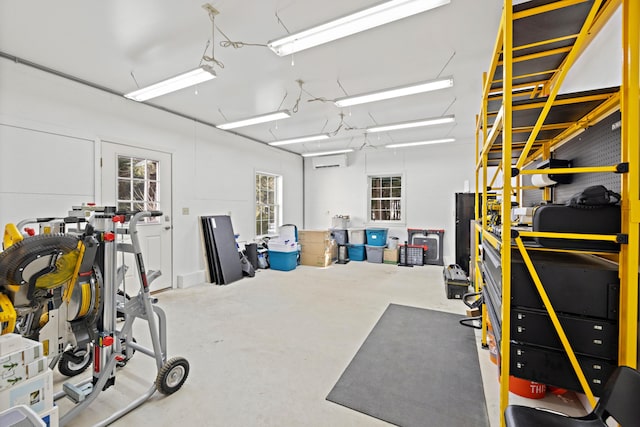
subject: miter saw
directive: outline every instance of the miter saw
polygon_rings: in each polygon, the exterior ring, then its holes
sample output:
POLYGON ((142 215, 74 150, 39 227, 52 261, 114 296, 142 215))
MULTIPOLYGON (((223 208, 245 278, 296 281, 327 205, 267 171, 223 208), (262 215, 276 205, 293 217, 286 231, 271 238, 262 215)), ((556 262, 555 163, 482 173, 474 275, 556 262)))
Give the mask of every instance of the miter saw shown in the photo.
POLYGON ((55 400, 67 397, 76 404, 60 418, 60 425, 64 426, 97 398, 98 394, 115 384, 116 371, 136 350, 154 359, 158 374, 147 392, 97 425, 108 425, 143 403, 157 391, 167 395, 179 390, 189 374, 189 362, 181 357, 167 358, 166 331, 166 315, 150 294, 150 283, 160 275, 159 271, 146 271, 137 232, 137 224, 147 218, 162 216, 162 211, 148 211, 133 213, 116 213, 115 207, 105 207, 100 210, 93 209, 87 221, 80 217, 71 216, 62 220, 49 218, 30 220, 6 227, 3 240, 4 251, 0 253, 0 322, 3 333, 15 332, 41 342, 54 367, 57 360, 59 372, 69 376, 82 372, 93 362, 92 377, 76 384, 65 382, 62 391, 54 395, 55 400), (116 265, 118 252, 134 254, 140 289, 137 295, 127 299, 119 297, 119 286, 128 267, 116 265), (140 345, 132 338, 133 322, 142 319, 148 326, 151 349, 140 345), (29 222, 49 224, 40 228, 40 234, 23 226, 29 222), (66 221, 77 223, 75 230, 65 230, 66 221), (128 236, 130 242, 116 240, 117 235, 128 236), (124 322, 119 330, 116 323, 121 314, 124 322))
MULTIPOLYGON (((100 304, 100 290, 99 275, 94 269, 94 262, 99 244, 90 225, 82 234, 46 233, 40 234, 28 233, 22 234, 14 224, 8 224, 5 228, 3 243, 4 250, 0 255, 0 298, 2 333, 16 332, 26 337, 43 343, 44 352, 49 358, 52 368, 57 364, 61 374, 72 376, 84 371, 91 362, 88 347, 95 334, 95 326, 100 304)), ((51 230, 49 226, 40 228, 47 231, 51 230)), ((43 223, 49 219, 34 220, 43 223)))

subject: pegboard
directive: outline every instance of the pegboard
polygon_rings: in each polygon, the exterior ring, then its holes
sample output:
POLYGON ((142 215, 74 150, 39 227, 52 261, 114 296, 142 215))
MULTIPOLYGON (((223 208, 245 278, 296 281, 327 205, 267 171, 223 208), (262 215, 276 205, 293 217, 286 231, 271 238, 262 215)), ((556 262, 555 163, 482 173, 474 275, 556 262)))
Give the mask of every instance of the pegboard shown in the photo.
MULTIPOLYGON (((617 111, 558 148, 553 154, 553 158, 571 160, 574 167, 612 166, 618 164, 621 158, 621 126, 611 127, 621 120, 621 113, 617 111)), ((581 174, 574 174, 571 184, 558 184, 553 187, 553 203, 563 203, 567 201, 575 194, 592 185, 603 185, 610 190, 620 193, 621 181, 620 174, 612 173, 585 173, 581 174)), ((533 206, 542 202, 542 190, 524 190, 522 200, 522 206, 533 206)), ((530 185, 531 176, 523 176, 523 185, 530 185)))

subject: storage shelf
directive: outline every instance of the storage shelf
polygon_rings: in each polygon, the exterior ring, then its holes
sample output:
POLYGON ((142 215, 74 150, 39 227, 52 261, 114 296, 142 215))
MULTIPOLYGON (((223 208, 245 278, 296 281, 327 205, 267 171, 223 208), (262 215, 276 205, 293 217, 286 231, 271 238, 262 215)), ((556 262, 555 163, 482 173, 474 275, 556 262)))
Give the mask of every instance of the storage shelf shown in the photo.
MULTIPOLYGON (((491 256, 494 264, 499 257, 500 267, 491 267, 500 280, 486 278, 479 248, 475 247, 475 284, 478 289, 486 287, 490 307, 483 312, 483 344, 487 344, 486 337, 487 311, 500 344, 502 377, 500 389, 500 406, 502 414, 508 404, 511 343, 511 265, 512 250, 524 262, 578 380, 589 402, 594 405, 596 400, 586 377, 591 374, 583 370, 528 253, 560 252, 595 255, 615 264, 620 280, 617 363, 636 367, 638 352, 638 279, 640 220, 640 150, 637 143, 640 138, 640 83, 638 77, 640 66, 640 6, 636 0, 534 0, 513 6, 511 0, 506 0, 489 69, 483 76, 483 87, 480 112, 476 117, 476 211, 475 242, 487 244, 498 252, 491 256), (511 203, 497 203, 492 199, 492 209, 488 209, 488 191, 496 192, 498 201, 519 199, 523 190, 531 191, 531 186, 521 184, 523 175, 550 172, 526 170, 535 167, 536 162, 552 158, 554 151, 574 139, 578 134, 618 111, 623 112, 619 163, 608 165, 589 165, 565 170, 573 174, 618 174, 621 183, 621 235, 581 236, 585 238, 613 242, 626 235, 628 241, 621 240, 619 253, 545 248, 529 240, 535 237, 580 238, 577 234, 534 233, 524 230, 514 234, 510 222, 511 203), (622 86, 575 93, 558 95, 559 89, 570 68, 620 6, 623 11, 623 71, 622 86), (497 208, 504 222, 496 227, 494 219, 497 208), (499 186, 494 185, 499 175, 503 178, 499 186), (496 172, 491 177, 488 168, 494 168, 496 172)), ((551 200, 551 190, 543 189, 543 200, 551 200)))

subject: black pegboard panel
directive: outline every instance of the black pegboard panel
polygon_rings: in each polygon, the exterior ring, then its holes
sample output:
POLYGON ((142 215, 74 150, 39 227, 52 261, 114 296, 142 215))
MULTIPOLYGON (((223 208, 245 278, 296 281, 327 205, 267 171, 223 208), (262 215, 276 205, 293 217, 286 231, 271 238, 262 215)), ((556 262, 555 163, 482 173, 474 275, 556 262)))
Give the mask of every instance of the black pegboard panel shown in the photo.
MULTIPOLYGON (((620 147, 621 135, 621 130, 618 125, 614 130, 612 126, 621 120, 621 113, 617 111, 555 150, 552 157, 558 159, 571 160, 573 167, 608 166, 619 164, 621 157, 620 147)), ((619 174, 611 173, 590 173, 586 174, 574 174, 571 184, 559 184, 553 187, 553 203, 563 203, 571 198, 575 194, 592 185, 603 185, 607 188, 616 192, 620 192, 621 179, 619 174)), ((522 206, 533 206, 542 202, 542 190, 524 190, 522 200, 522 206)), ((531 177, 526 174, 523 178, 523 185, 530 185, 531 177)), ((535 168, 537 163, 529 167, 535 168)))
MULTIPOLYGON (((620 145, 621 137, 621 129, 619 125, 612 130, 612 126, 621 120, 621 115, 619 111, 614 113, 557 149, 554 158, 571 160, 573 167, 608 166, 619 164, 621 157, 620 145)), ((589 173, 587 174, 575 174, 571 184, 558 185, 554 186, 554 202, 562 203, 568 200, 575 194, 592 185, 603 185, 607 188, 616 192, 620 192, 621 180, 620 174, 610 173, 589 173)))

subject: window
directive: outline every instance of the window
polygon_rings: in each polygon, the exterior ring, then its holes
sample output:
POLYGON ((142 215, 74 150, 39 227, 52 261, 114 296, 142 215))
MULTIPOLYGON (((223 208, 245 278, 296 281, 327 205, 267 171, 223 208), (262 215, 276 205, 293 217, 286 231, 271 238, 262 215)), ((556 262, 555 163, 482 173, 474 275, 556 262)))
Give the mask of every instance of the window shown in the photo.
POLYGON ((256 197, 256 236, 261 236, 276 233, 281 220, 281 203, 280 196, 281 177, 275 175, 257 172, 256 175, 255 187, 256 197))
POLYGON ((118 155, 117 201, 117 209, 131 211, 160 210, 159 189, 159 161, 141 158, 118 155))
POLYGON ((369 217, 371 221, 399 222, 403 220, 402 210, 403 212, 403 199, 402 176, 398 175, 390 176, 369 176, 369 217))

